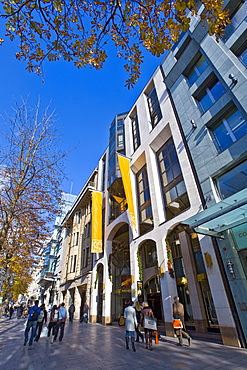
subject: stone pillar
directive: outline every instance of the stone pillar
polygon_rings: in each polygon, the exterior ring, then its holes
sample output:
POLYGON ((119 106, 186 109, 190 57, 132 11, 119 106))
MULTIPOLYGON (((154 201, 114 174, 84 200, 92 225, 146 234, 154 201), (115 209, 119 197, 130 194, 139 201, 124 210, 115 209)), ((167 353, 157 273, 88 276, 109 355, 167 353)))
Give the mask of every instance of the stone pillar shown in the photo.
POLYGON ((98 286, 98 282, 95 286, 95 284, 97 273, 97 265, 96 265, 92 272, 91 281, 90 292, 91 290, 90 303, 90 322, 95 323, 97 322, 97 300, 98 286))
POLYGON ((195 328, 197 332, 207 332, 207 319, 201 292, 200 289, 199 283, 197 280, 197 273, 193 253, 190 242, 190 236, 184 231, 179 234, 179 239, 181 247, 186 278, 187 279, 190 293, 190 297, 193 313, 195 328))
POLYGON ((80 318, 80 312, 81 300, 81 296, 79 290, 79 288, 77 287, 75 288, 74 299, 75 311, 74 315, 74 319, 75 319, 79 320, 80 318))
POLYGON ((173 297, 177 295, 176 283, 174 278, 171 277, 168 271, 167 264, 167 255, 165 239, 162 239, 156 243, 158 262, 158 266, 160 274, 160 284, 162 301, 163 307, 165 327, 166 335, 172 337, 174 336, 173 321, 172 309, 173 297))
POLYGON ((108 253, 106 255, 104 260, 103 281, 103 292, 102 313, 102 324, 106 325, 111 323, 112 322, 111 315, 111 301, 112 287, 112 283, 109 277, 108 268, 108 264, 109 252, 111 252, 112 247, 112 243, 111 241, 107 241, 107 249, 108 253))

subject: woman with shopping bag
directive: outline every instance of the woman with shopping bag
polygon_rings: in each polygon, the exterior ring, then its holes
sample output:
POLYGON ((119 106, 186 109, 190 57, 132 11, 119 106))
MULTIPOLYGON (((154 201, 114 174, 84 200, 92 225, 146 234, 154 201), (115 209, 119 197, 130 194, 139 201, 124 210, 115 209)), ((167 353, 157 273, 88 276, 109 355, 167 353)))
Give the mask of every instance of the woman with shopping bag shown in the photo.
POLYGON ((152 334, 153 330, 157 330, 157 322, 155 318, 152 310, 149 306, 148 302, 143 302, 142 306, 143 308, 141 312, 141 323, 144 329, 145 335, 146 345, 146 349, 153 350, 152 343, 152 334))

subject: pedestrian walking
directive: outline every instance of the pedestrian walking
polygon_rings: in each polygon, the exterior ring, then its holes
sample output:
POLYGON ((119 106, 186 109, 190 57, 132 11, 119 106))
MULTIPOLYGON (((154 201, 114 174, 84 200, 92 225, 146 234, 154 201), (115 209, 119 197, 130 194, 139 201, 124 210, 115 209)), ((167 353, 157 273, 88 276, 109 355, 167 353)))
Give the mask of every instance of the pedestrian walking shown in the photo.
POLYGON ((26 327, 24 334, 25 337, 24 342, 24 346, 27 344, 28 340, 28 334, 31 328, 31 335, 29 341, 29 349, 32 349, 33 341, 35 334, 37 323, 38 318, 40 313, 40 308, 38 307, 39 301, 35 299, 34 306, 30 307, 28 311, 28 315, 26 327))
POLYGON ((182 303, 180 302, 179 301, 179 297, 177 296, 174 297, 173 308, 173 318, 175 319, 179 319, 181 320, 182 328, 177 328, 179 329, 174 328, 176 336, 178 337, 179 341, 179 345, 183 346, 183 335, 187 338, 189 347, 191 344, 191 338, 189 334, 187 333, 184 318, 184 307, 182 303))
POLYGON ((129 349, 129 338, 131 338, 131 342, 133 351, 136 352, 135 345, 135 329, 137 325, 136 311, 133 306, 133 302, 131 301, 129 301, 127 306, 124 311, 125 324, 126 336, 125 335, 126 343, 126 349, 129 349))
POLYGON ((75 308, 74 303, 72 303, 69 308, 68 310, 69 314, 69 320, 72 324, 73 323, 75 308))
POLYGON ((35 337, 34 341, 38 342, 39 339, 42 331, 43 325, 44 324, 46 324, 47 320, 47 312, 45 308, 45 304, 41 304, 40 309, 41 310, 38 318, 37 323, 35 337))
POLYGON ((143 302, 142 307, 143 307, 141 313, 141 323, 144 328, 146 345, 146 349, 153 350, 152 343, 152 330, 144 327, 144 318, 145 316, 154 318, 154 315, 152 310, 149 306, 148 302, 143 302))
POLYGON ((9 319, 11 319, 14 312, 14 309, 12 305, 11 305, 9 309, 9 319))
POLYGON ((63 303, 61 303, 58 310, 59 312, 59 316, 56 329, 56 332, 52 341, 51 342, 52 344, 54 340, 55 341, 59 333, 59 341, 61 342, 63 338, 65 325, 66 320, 67 316, 67 312, 65 308, 65 304, 63 303))
POLYGON ((136 312, 137 324, 136 329, 135 327, 137 337, 136 338, 136 342, 139 342, 139 338, 141 338, 142 342, 144 342, 144 335, 140 332, 139 328, 141 321, 141 309, 142 309, 140 304, 139 301, 137 301, 135 307, 136 312))
POLYGON ((85 303, 83 307, 83 310, 82 315, 80 319, 80 322, 83 322, 88 323, 88 316, 89 306, 85 303))
MULTIPOLYGON (((49 322, 47 335, 49 338, 51 333, 52 334, 53 338, 56 333, 57 325, 59 314, 58 310, 57 305, 54 305, 51 310, 50 315, 50 320, 49 322)), ((53 343, 53 340, 52 341, 53 343)))

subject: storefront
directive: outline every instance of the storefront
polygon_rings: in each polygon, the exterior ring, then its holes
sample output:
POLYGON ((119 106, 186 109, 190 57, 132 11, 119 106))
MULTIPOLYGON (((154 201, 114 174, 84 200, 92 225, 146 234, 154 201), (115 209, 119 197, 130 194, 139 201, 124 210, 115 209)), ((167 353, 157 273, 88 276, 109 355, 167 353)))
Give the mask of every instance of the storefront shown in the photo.
POLYGON ((242 345, 246 347, 247 335, 247 245, 247 189, 244 189, 220 202, 184 221, 183 223, 189 226, 197 233, 214 237, 217 252, 219 256, 218 263, 222 265, 222 279, 226 280, 225 285, 225 289, 230 291, 229 299, 233 302, 232 306, 233 316, 236 317, 235 322, 242 345))

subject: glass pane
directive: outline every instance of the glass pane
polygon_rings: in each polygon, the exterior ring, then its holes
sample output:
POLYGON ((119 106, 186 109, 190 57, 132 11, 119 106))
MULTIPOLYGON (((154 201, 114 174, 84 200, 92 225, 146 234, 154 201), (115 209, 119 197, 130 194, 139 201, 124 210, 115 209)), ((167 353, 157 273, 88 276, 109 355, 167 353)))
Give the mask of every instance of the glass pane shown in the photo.
POLYGON ((144 192, 143 192, 141 193, 140 194, 140 205, 144 204, 145 203, 144 196, 144 192))
POLYGON ((142 192, 144 189, 143 183, 142 179, 139 183, 139 192, 142 192))
POLYGON ((163 150, 161 152, 164 158, 167 154, 168 154, 166 146, 165 146, 163 150))
POLYGON ((169 194, 170 192, 170 197, 171 201, 175 200, 178 196, 177 197, 177 192, 176 187, 172 187, 174 188, 170 189, 169 194))
POLYGON ((213 130, 213 133, 216 139, 221 151, 222 151, 229 147, 233 142, 225 126, 221 120, 221 123, 217 128, 213 130))
POLYGON ((189 84, 192 85, 197 79, 199 77, 195 70, 193 70, 190 75, 189 75, 187 79, 188 79, 189 84))
POLYGON ((167 176, 165 172, 162 176, 162 181, 164 186, 166 186, 168 183, 167 176))
POLYGON ((177 161, 178 161, 178 159, 177 154, 175 150, 172 150, 170 154, 170 159, 171 163, 173 163, 177 161))
POLYGON ((160 169, 162 173, 165 171, 165 168, 163 160, 160 162, 160 169))
POLYGON ((218 81, 211 89, 210 91, 213 96, 216 102, 225 92, 225 90, 221 83, 218 81))
POLYGON ((152 217, 152 208, 150 204, 146 209, 146 218, 148 218, 152 217))
POLYGON ((180 175, 181 174, 181 170, 180 165, 178 162, 176 163, 172 166, 172 170, 174 179, 180 175))
POLYGON ((246 68, 247 66, 247 50, 245 50, 240 56, 239 58, 241 62, 245 65, 246 68))
POLYGON ((171 167, 170 169, 169 169, 166 171, 168 183, 172 182, 174 178, 173 176, 173 172, 171 167))
POLYGON ((238 139, 247 133, 247 123, 245 119, 243 117, 241 113, 238 110, 232 114, 227 119, 227 121, 234 134, 236 138, 237 139, 238 139))
POLYGON ((199 60, 196 65, 196 67, 199 73, 199 75, 201 75, 207 67, 208 65, 207 61, 205 60, 203 56, 199 59, 199 60))
POLYGON ((145 201, 150 200, 150 192, 148 187, 144 192, 144 201, 147 202, 145 201))
POLYGON ((167 144, 168 150, 169 152, 173 150, 175 148, 173 140, 170 140, 167 144))
POLYGON ((207 111, 213 104, 212 100, 211 99, 207 93, 206 94, 200 101, 200 104, 203 110, 203 111, 207 111))
POLYGON ((246 188, 247 186, 247 162, 245 162, 240 165, 236 167, 218 179, 218 183, 219 189, 223 199, 228 197, 246 188))
POLYGON ((178 196, 180 196, 185 193, 186 193, 186 187, 184 181, 181 181, 180 183, 176 185, 177 189, 178 196))
POLYGON ((170 162, 169 156, 166 156, 164 159, 165 169, 166 167, 166 169, 170 167, 171 163, 170 162))

